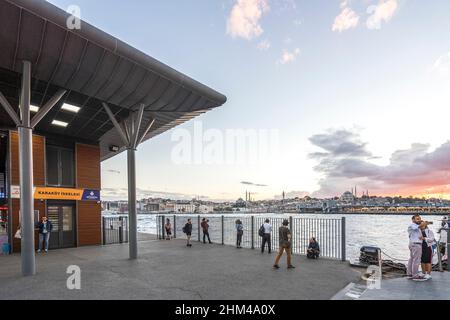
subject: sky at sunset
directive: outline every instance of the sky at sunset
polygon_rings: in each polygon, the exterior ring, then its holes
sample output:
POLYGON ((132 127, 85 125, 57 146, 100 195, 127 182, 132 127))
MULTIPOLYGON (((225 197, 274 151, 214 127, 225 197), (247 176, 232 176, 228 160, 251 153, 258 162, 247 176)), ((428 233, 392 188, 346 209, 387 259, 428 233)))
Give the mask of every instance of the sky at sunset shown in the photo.
MULTIPOLYGON (((196 197, 206 200, 234 200, 245 195, 246 190, 252 191, 255 199, 269 199, 280 196, 284 189, 288 197, 309 195, 327 197, 339 195, 356 185, 359 191, 368 190, 371 195, 408 195, 450 197, 450 18, 450 1, 384 0, 168 0, 161 1, 54 0, 50 2, 65 10, 72 4, 81 8, 81 18, 153 57, 226 95, 228 99, 226 104, 151 140, 139 147, 137 155, 137 175, 138 197, 158 196, 185 199, 196 197), (255 140, 237 154, 244 155, 244 161, 221 161, 234 150, 229 147, 230 133, 254 135, 255 140), (177 150, 190 145, 191 160, 177 161, 177 150), (206 155, 212 150, 216 152, 212 158, 206 155)), ((126 155, 122 154, 102 163, 103 199, 126 199, 126 155)))

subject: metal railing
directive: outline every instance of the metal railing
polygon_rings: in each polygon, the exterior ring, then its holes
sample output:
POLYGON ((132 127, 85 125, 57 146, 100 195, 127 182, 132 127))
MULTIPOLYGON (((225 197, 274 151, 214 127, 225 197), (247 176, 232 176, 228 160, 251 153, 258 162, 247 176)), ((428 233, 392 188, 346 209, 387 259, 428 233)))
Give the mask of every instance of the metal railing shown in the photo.
MULTIPOLYGON (((259 229, 266 219, 269 219, 273 229, 271 235, 271 251, 278 250, 279 242, 279 234, 278 230, 282 223, 285 217, 274 217, 250 215, 248 216, 230 216, 226 215, 209 217, 205 215, 183 215, 176 214, 172 215, 157 215, 157 235, 158 239, 165 239, 165 232, 164 225, 167 218, 169 218, 172 225, 172 236, 175 238, 185 238, 182 229, 189 217, 192 222, 192 240, 203 241, 203 235, 200 225, 202 219, 206 217, 209 221, 209 233, 212 242, 224 245, 236 245, 237 231, 236 233, 235 222, 239 218, 242 222, 244 230, 241 246, 245 248, 256 249, 260 249, 261 245, 261 238, 258 234, 259 229)), ((289 225, 292 235, 292 250, 294 254, 306 255, 310 237, 315 237, 320 246, 321 253, 321 257, 335 259, 346 260, 346 222, 345 217, 339 218, 315 218, 293 217, 291 215, 289 225)))
POLYGON ((112 244, 117 244, 124 243, 128 242, 128 216, 121 216, 119 217, 102 217, 102 241, 103 245, 112 244))

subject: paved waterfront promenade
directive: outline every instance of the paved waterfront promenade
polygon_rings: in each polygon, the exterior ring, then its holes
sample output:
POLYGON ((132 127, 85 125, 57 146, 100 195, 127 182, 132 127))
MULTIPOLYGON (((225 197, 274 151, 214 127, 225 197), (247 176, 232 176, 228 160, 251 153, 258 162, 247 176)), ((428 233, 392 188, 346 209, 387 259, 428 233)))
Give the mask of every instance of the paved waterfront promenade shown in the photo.
POLYGON ((367 290, 361 295, 360 300, 441 300, 450 300, 450 272, 434 272, 432 275, 434 279, 423 282, 417 282, 401 278, 382 281, 380 290, 367 290))
POLYGON ((38 275, 28 278, 23 278, 20 273, 20 255, 0 256, 0 299, 185 299, 329 299, 348 284, 359 280, 359 274, 350 268, 348 263, 329 260, 308 260, 304 257, 294 255, 293 262, 297 268, 293 270, 287 270, 284 256, 279 270, 275 271, 271 269, 275 255, 262 254, 258 250, 238 249, 228 246, 203 244, 193 241, 193 248, 186 248, 184 240, 161 241, 155 240, 139 241, 139 258, 136 262, 128 260, 128 244, 97 247, 86 247, 51 251, 47 255, 43 254, 37 256, 38 275), (66 286, 67 275, 66 268, 70 265, 78 265, 81 269, 81 290, 68 290, 66 286))
POLYGON ((380 289, 367 289, 366 285, 361 281, 358 283, 352 283, 335 295, 332 299, 335 300, 450 300, 450 272, 432 272, 433 279, 423 282, 417 282, 404 278, 399 278, 382 280, 380 289))

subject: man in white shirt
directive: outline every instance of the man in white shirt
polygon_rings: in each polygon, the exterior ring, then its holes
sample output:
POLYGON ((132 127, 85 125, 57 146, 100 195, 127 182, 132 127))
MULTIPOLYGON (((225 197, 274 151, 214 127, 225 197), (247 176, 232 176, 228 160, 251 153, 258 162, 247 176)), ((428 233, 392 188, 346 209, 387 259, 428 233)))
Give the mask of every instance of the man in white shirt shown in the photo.
POLYGON ((264 230, 264 234, 262 238, 261 253, 264 253, 265 244, 267 243, 268 245, 268 252, 270 255, 271 251, 271 238, 272 226, 269 219, 266 219, 264 224, 263 225, 264 230))
POLYGON ((447 233, 449 229, 448 222, 448 218, 446 217, 444 217, 442 221, 441 227, 438 232, 440 235, 439 245, 439 249, 441 253, 441 256, 444 256, 446 253, 447 242, 448 238, 447 233))
POLYGON ((412 223, 408 226, 410 258, 408 262, 407 271, 407 278, 417 281, 426 281, 425 277, 419 273, 419 268, 421 260, 422 252, 422 245, 423 239, 421 226, 423 230, 423 225, 427 225, 427 222, 423 221, 422 220, 419 214, 415 214, 412 218, 412 223))

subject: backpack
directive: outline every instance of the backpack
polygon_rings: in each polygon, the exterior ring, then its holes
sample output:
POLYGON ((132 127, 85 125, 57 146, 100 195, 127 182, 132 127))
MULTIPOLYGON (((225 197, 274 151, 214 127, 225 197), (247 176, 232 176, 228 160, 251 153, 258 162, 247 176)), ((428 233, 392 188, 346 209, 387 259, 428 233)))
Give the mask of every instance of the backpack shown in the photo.
POLYGON ((184 233, 186 233, 186 228, 187 227, 183 226, 182 231, 184 233))
POLYGON ((258 231, 258 235, 262 237, 264 236, 265 232, 264 224, 262 225, 261 226, 258 231))

